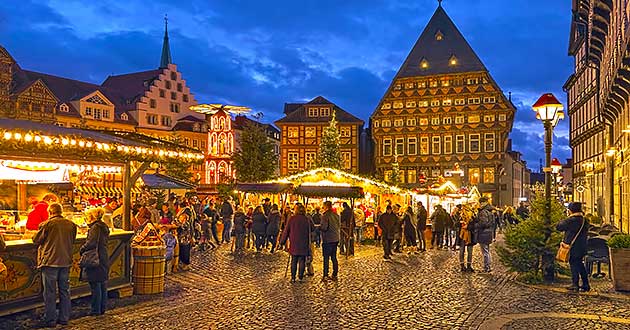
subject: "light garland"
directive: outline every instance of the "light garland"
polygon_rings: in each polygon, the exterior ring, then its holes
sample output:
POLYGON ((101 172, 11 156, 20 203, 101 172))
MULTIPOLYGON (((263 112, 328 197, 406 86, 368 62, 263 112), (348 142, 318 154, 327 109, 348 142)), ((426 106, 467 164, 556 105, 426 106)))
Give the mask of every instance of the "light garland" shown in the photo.
POLYGON ((349 178, 353 180, 358 181, 366 185, 372 185, 377 187, 388 191, 395 194, 404 193, 409 193, 408 191, 397 187, 388 185, 384 183, 361 177, 357 175, 341 171, 336 169, 330 168, 319 168, 311 170, 289 176, 275 180, 269 181, 267 182, 277 182, 290 183, 301 179, 305 177, 317 175, 321 173, 329 172, 337 176, 349 178))
POLYGON ((158 149, 136 146, 135 147, 122 144, 111 144, 92 141, 85 139, 72 136, 51 136, 33 133, 26 133, 4 130, 0 134, 3 138, 4 142, 18 142, 28 144, 35 146, 42 144, 49 146, 52 145, 60 145, 66 148, 74 148, 87 150, 111 152, 115 151, 128 156, 142 156, 151 155, 166 158, 183 158, 189 161, 198 161, 205 158, 204 154, 189 152, 185 152, 162 149, 158 149))

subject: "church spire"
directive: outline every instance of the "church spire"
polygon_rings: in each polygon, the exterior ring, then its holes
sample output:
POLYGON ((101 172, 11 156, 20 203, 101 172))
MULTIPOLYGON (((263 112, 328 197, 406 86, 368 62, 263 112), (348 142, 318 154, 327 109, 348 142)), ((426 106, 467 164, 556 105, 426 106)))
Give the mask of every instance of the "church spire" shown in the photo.
POLYGON ((166 14, 164 18, 165 24, 165 31, 162 50, 160 64, 160 68, 165 68, 170 64, 172 63, 172 59, 171 57, 169 41, 168 32, 168 19, 166 14))

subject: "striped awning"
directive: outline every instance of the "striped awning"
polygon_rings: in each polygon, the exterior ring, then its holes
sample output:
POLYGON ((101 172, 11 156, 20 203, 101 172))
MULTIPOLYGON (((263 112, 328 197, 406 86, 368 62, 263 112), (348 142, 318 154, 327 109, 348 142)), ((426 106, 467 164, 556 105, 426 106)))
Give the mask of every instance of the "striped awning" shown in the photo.
MULTIPOLYGON (((123 189, 119 187, 110 187, 88 186, 78 186, 77 189, 79 192, 97 195, 99 196, 108 197, 123 195, 123 189)), ((132 194, 140 194, 141 190, 137 187, 133 187, 131 191, 132 194)))

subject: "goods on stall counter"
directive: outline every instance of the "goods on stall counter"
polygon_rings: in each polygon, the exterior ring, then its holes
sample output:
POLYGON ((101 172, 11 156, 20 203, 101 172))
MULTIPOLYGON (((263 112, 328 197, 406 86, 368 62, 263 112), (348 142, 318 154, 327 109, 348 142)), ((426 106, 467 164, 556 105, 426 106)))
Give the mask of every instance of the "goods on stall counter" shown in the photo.
POLYGON ((162 238, 159 234, 159 230, 155 226, 153 223, 147 222, 142 231, 136 234, 133 238, 131 243, 132 247, 137 246, 146 246, 144 247, 153 246, 164 246, 164 242, 162 238))

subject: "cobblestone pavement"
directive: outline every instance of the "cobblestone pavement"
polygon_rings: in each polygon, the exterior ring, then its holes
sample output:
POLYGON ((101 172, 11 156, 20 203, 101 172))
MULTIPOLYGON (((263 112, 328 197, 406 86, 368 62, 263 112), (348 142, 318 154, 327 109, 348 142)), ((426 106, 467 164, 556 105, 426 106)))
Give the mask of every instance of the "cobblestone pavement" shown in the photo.
POLYGON ((581 319, 546 318, 537 318, 533 319, 529 319, 514 321, 502 327, 502 329, 509 330, 521 330, 544 329, 596 329, 619 330, 625 330, 629 329, 630 325, 612 322, 608 322, 599 320, 581 319))
MULTIPOLYGON (((284 276, 288 256, 283 251, 275 254, 249 252, 241 257, 233 257, 226 245, 217 250, 194 254, 192 270, 168 276, 165 294, 109 300, 114 307, 101 317, 86 317, 88 299, 73 302, 74 314, 68 329, 263 329, 471 329, 478 329, 483 323, 507 314, 545 313, 567 313, 601 315, 624 319, 630 319, 630 300, 554 292, 520 285, 496 263, 493 274, 459 273, 456 251, 432 250, 419 254, 395 254, 392 261, 383 261, 380 248, 369 246, 357 247, 357 256, 347 259, 340 257, 339 282, 321 282, 321 259, 318 253, 315 257, 315 276, 302 283, 291 284, 284 276)), ((505 329, 535 329, 543 327, 550 329, 563 329, 608 326, 612 329, 630 327, 616 322, 588 321, 580 319, 549 319, 542 316, 537 318, 517 319, 503 325, 505 329)), ((474 268, 480 269, 481 255, 476 247, 474 268)), ((23 323, 5 322, 0 317, 0 327, 7 326, 14 328, 23 323)))

